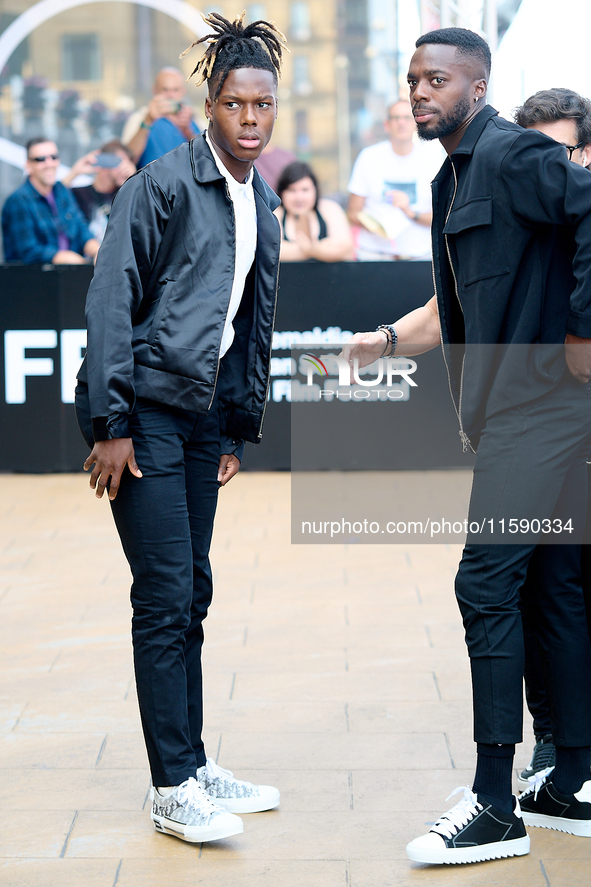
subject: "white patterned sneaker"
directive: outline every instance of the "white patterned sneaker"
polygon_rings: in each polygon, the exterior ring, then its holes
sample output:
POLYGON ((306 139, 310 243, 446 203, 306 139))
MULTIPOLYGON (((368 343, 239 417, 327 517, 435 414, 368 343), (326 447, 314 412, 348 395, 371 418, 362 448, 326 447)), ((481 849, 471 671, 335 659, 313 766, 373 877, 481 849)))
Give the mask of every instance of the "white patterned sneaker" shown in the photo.
POLYGON ((272 809, 278 806, 280 802, 280 793, 275 787, 264 785, 255 785, 249 782, 235 779, 231 771, 219 767, 212 758, 208 758, 206 764, 198 769, 196 776, 198 783, 213 801, 217 805, 232 813, 249 813, 260 812, 272 809))
POLYGON ((153 799, 151 815, 156 831, 174 835, 188 842, 197 843, 221 839, 243 833, 243 821, 215 804, 192 776, 182 784, 174 788, 170 795, 162 796, 157 788, 153 788, 153 799))

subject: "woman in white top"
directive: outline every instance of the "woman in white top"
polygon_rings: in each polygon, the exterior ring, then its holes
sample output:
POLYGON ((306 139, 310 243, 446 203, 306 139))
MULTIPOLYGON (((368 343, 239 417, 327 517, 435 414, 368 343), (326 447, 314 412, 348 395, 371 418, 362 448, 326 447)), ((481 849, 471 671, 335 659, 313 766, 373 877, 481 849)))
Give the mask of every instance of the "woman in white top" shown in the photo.
POLYGON ((276 190, 282 204, 274 211, 281 223, 282 237, 280 261, 318 261, 331 262, 352 260, 354 255, 353 239, 345 212, 337 202, 319 197, 317 180, 311 168, 305 163, 297 161, 288 165, 281 174, 276 190))

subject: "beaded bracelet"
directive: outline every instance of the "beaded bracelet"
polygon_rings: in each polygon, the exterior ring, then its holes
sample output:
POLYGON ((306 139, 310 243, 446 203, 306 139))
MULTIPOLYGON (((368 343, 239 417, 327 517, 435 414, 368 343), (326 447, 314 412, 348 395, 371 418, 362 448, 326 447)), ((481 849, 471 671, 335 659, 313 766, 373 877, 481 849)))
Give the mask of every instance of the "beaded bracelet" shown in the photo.
POLYGON ((381 357, 391 357, 394 355, 397 345, 397 334, 393 326, 385 324, 377 326, 376 331, 384 330, 386 333, 387 342, 381 357), (390 351, 387 350, 390 345, 390 351))

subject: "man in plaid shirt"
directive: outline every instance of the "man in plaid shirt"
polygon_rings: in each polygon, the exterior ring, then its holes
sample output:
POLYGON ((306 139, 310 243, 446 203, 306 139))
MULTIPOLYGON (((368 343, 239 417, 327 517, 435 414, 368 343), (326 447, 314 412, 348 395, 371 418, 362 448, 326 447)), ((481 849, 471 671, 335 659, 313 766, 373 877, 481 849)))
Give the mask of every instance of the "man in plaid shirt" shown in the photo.
POLYGON ((43 138, 35 138, 27 144, 27 181, 7 199, 2 211, 2 225, 5 261, 29 264, 81 264, 95 259, 100 243, 93 238, 83 215, 71 193, 60 183, 56 181, 59 158, 56 143, 43 138))

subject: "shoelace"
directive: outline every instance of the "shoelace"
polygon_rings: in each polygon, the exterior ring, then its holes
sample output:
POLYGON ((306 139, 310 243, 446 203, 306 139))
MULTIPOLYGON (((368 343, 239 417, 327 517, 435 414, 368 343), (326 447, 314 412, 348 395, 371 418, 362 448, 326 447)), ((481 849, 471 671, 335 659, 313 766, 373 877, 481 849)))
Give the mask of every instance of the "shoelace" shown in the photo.
POLYGON ((207 758, 206 763, 206 771, 208 775, 212 780, 219 779, 233 779, 233 772, 220 767, 212 758, 207 758))
POLYGON ((467 824, 477 813, 483 809, 482 805, 478 802, 476 794, 467 786, 461 786, 454 790, 446 799, 447 800, 463 790, 464 793, 463 798, 457 804, 441 817, 437 821, 430 830, 450 838, 458 832, 460 828, 467 824))
POLYGON ((534 774, 528 778, 529 785, 523 794, 534 792, 534 800, 536 799, 539 791, 548 777, 553 771, 555 767, 549 767, 534 774))
POLYGON ((178 787, 178 799, 179 803, 193 809, 202 811, 204 813, 218 811, 217 807, 208 794, 204 791, 195 778, 190 777, 178 787))

